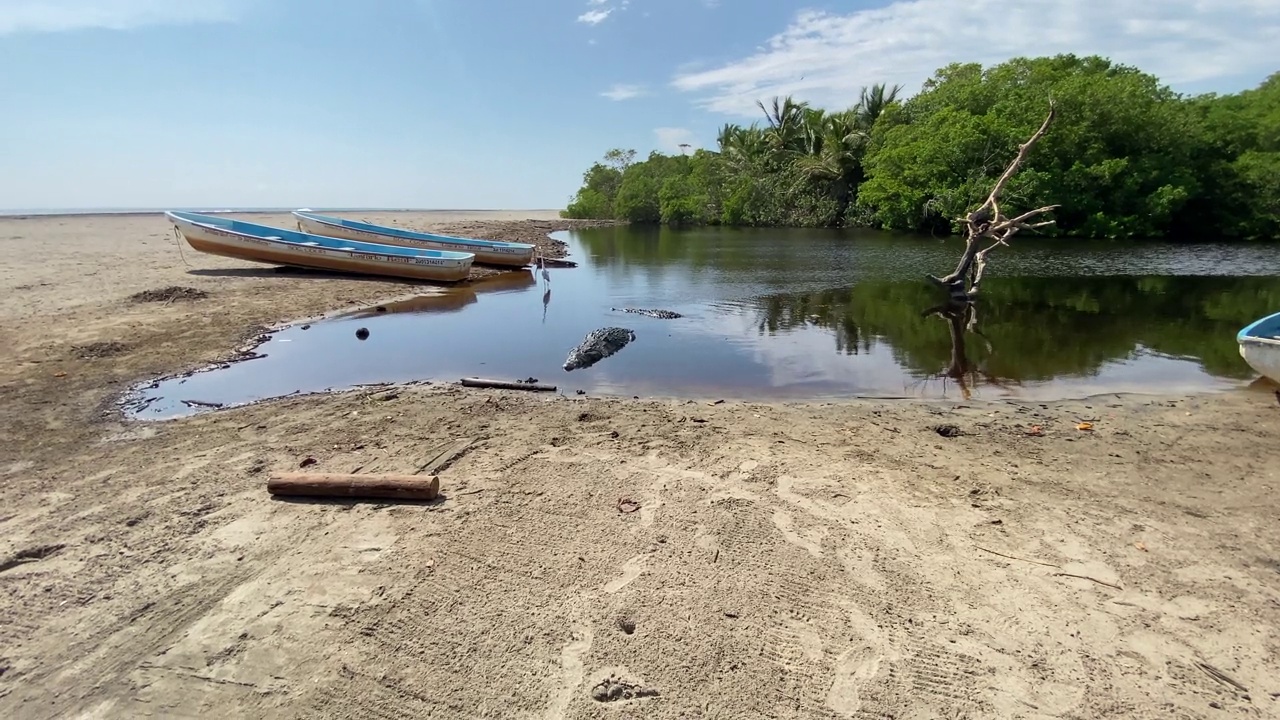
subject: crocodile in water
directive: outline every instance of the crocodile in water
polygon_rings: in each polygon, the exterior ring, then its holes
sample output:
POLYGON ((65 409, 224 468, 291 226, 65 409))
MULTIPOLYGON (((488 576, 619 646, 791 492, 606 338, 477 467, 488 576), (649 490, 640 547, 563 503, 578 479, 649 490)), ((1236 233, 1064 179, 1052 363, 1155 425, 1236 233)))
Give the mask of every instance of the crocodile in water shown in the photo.
POLYGON ((621 309, 615 308, 611 308, 615 311, 621 310, 623 312, 632 313, 660 319, 674 319, 683 317, 681 314, 673 311, 658 309, 648 309, 626 308, 621 309))
POLYGON ((563 366, 566 371, 588 367, 617 352, 627 344, 635 339, 635 333, 630 329, 614 327, 607 327, 590 332, 581 344, 571 350, 563 366))

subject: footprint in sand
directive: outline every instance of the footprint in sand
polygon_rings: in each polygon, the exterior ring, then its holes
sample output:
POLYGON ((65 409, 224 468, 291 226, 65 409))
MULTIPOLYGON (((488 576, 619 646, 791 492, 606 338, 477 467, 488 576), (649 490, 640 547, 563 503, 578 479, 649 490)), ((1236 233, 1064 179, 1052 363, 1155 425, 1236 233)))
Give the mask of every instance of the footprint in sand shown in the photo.
POLYGON ((640 508, 640 527, 645 528, 652 527, 656 519, 656 512, 663 503, 662 497, 666 488, 666 479, 660 475, 655 480, 650 489, 646 494, 645 499, 640 508))
POLYGON ((851 649, 841 654, 837 659, 833 674, 833 682, 826 699, 827 707, 844 717, 853 717, 861 710, 862 698, 862 688, 878 675, 883 656, 869 645, 851 649))
POLYGON ((624 563, 622 567, 622 575, 607 583, 602 587, 603 592, 612 594, 624 588, 637 578, 644 572, 645 568, 643 563, 644 557, 642 554, 631 558, 624 563))
POLYGON ((750 472, 759 467, 759 462, 754 460, 746 460, 739 464, 737 470, 730 472, 725 476, 725 480, 732 482, 741 482, 750 480, 750 472))
POLYGON ((695 529, 694 544, 698 547, 705 550, 719 550, 719 545, 718 538, 703 525, 697 525, 695 529))
POLYGON ((827 535, 827 530, 824 526, 803 534, 798 530, 791 515, 783 510, 776 510, 772 516, 773 523, 782 534, 785 540, 806 550, 812 555, 819 558, 823 555, 821 547, 823 537, 827 535))
POLYGON ((832 674, 832 683, 825 702, 829 708, 844 717, 853 717, 859 713, 863 699, 865 686, 880 675, 884 659, 883 643, 879 628, 873 619, 860 610, 849 607, 848 621, 852 630, 862 638, 851 648, 841 653, 836 659, 832 674))
POLYGON ((572 700, 575 691, 581 684, 585 675, 583 658, 590 650, 594 636, 589 627, 579 625, 572 628, 574 639, 561 649, 561 661, 562 681, 551 704, 544 715, 545 720, 559 720, 563 718, 572 700))

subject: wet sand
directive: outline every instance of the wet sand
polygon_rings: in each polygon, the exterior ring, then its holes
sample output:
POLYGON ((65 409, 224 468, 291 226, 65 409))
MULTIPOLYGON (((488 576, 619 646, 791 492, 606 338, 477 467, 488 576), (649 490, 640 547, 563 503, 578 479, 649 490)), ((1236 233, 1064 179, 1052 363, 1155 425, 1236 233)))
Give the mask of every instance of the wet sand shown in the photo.
MULTIPOLYGON (((161 216, 0 218, 0 317, 7 332, 0 378, 0 589, 0 714, 6 717, 584 717, 1058 718, 1280 716, 1280 408, 1268 389, 1176 397, 1110 396, 1060 403, 965 402, 719 403, 552 397, 431 385, 292 399, 165 423, 127 423, 114 414, 114 396, 129 383, 218 361, 267 325, 422 291, 395 281, 302 276, 178 250, 161 216), (313 459, 315 472, 415 472, 450 448, 459 452, 439 473, 444 499, 432 504, 274 501, 265 491, 266 476, 313 459), (195 287, 207 296, 135 303, 130 296, 171 286, 195 287)), ((552 214, 395 215, 396 223, 527 240, 566 225, 552 214)))

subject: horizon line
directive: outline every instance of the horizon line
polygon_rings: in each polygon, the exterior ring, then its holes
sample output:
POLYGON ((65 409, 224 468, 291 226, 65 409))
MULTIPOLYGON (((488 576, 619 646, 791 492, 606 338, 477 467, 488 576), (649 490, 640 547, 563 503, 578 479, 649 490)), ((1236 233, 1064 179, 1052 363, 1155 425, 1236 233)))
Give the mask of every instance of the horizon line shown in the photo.
POLYGON ((0 217, 36 216, 95 215, 101 214, 120 215, 140 215, 159 214, 177 210, 210 214, 241 213, 277 213, 307 210, 329 212, 429 212, 446 213, 523 212, 545 212, 560 211, 564 208, 425 208, 403 207, 318 207, 269 206, 215 207, 211 209, 202 209, 210 206, 175 206, 162 208, 154 207, 49 208, 0 208, 0 217))

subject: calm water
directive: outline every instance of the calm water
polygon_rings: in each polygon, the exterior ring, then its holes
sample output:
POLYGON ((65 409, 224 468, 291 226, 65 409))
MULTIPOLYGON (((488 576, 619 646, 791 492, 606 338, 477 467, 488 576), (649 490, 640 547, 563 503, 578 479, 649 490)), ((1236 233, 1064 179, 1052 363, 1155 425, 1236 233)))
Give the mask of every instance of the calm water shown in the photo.
POLYGON ((1025 240, 992 255, 975 333, 963 330, 967 320, 929 314, 940 298, 922 279, 926 271, 942 275, 954 268, 961 242, 860 231, 724 230, 673 231, 622 227, 563 233, 580 268, 550 270, 550 289, 528 271, 422 298, 280 331, 258 350, 268 357, 165 382, 142 391, 139 417, 162 418, 196 412, 183 399, 231 405, 289 394, 389 381, 456 381, 459 377, 534 378, 557 384, 561 393, 744 398, 809 398, 862 396, 1063 398, 1106 392, 1182 392, 1239 387, 1256 379, 1237 353, 1234 334, 1251 320, 1280 309, 1280 246, 1085 242, 1074 240, 1025 240), (566 372, 561 367, 568 352, 592 329, 617 325, 635 330, 637 340, 589 369, 566 372), (622 312, 622 307, 672 309, 685 317, 666 321, 622 312), (369 329, 368 340, 356 339, 360 327, 369 329))

